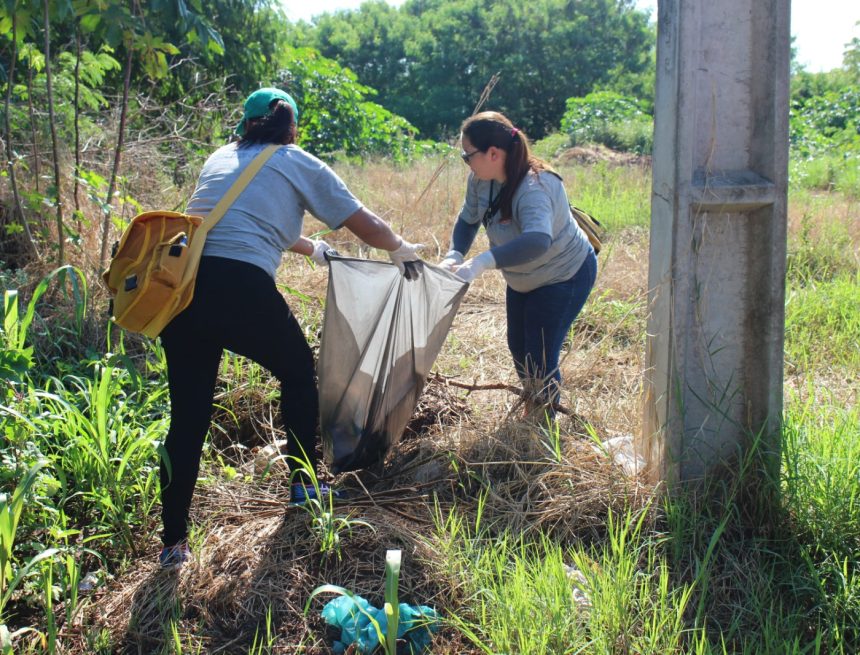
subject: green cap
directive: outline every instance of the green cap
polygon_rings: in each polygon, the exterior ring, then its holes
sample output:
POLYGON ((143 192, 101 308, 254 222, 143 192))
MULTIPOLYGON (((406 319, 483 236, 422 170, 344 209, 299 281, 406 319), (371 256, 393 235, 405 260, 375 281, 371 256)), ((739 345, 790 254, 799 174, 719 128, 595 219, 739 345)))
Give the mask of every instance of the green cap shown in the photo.
POLYGON ((236 127, 235 131, 240 136, 244 134, 246 120, 254 119, 264 117, 270 113, 270 105, 275 100, 283 100, 287 102, 292 106, 295 120, 297 123, 299 114, 297 105, 294 99, 286 92, 275 88, 261 88, 250 94, 244 103, 244 112, 243 117, 236 127))

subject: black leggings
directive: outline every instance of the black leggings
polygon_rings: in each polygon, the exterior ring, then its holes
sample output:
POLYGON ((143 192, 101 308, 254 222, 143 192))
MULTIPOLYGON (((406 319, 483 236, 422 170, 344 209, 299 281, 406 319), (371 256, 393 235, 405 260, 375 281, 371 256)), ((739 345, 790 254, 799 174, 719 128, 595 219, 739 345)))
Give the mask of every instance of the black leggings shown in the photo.
POLYGON ((297 321, 269 275, 259 267, 235 260, 205 256, 201 261, 192 303, 163 330, 161 337, 167 360, 171 413, 170 427, 164 444, 169 462, 161 461, 160 473, 164 545, 173 545, 187 536, 187 520, 198 473, 203 444, 210 425, 217 373, 224 348, 253 360, 276 376, 281 386, 281 416, 288 442, 288 455, 300 457, 303 449, 314 467, 318 410, 318 396, 312 352, 297 321))

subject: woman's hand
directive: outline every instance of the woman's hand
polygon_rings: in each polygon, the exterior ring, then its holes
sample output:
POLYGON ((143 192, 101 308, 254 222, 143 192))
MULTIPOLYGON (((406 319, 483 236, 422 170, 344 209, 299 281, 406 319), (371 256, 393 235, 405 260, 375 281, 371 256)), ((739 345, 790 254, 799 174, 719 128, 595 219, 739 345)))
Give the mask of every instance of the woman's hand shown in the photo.
POLYGON ((452 272, 466 282, 471 283, 487 270, 491 269, 496 267, 495 259, 491 251, 487 251, 479 255, 466 261, 461 265, 454 268, 452 272))
POLYGON ((323 240, 311 240, 313 247, 313 252, 308 256, 317 264, 323 266, 329 265, 329 262, 325 255, 329 252, 336 253, 332 247, 323 240))
POLYGON ((406 241, 401 236, 401 242, 398 248, 389 252, 389 257, 403 275, 409 279, 413 279, 414 267, 407 267, 408 262, 415 262, 419 260, 417 252, 419 249, 423 248, 423 244, 413 244, 406 241))
POLYGON ((336 254, 333 248, 323 240, 315 240, 302 236, 288 249, 292 252, 309 258, 319 265, 329 265, 325 257, 325 253, 330 251, 336 254))
POLYGON ((450 250, 445 256, 443 260, 439 263, 439 267, 447 271, 453 272, 454 268, 464 263, 464 255, 456 250, 450 250))
POLYGON ((418 267, 405 265, 409 262, 417 262, 419 258, 417 252, 423 245, 410 243, 392 231, 390 227, 380 218, 365 208, 361 208, 348 218, 343 225, 370 246, 388 251, 390 259, 408 280, 418 276, 418 267))

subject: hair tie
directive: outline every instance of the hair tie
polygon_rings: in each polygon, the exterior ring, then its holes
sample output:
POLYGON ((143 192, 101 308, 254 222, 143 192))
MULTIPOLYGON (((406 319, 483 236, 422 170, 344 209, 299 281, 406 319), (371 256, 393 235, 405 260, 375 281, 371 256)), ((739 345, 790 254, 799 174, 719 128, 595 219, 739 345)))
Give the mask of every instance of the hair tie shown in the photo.
POLYGON ((521 131, 517 128, 515 127, 511 130, 511 134, 510 132, 512 138, 516 138, 517 134, 521 131))

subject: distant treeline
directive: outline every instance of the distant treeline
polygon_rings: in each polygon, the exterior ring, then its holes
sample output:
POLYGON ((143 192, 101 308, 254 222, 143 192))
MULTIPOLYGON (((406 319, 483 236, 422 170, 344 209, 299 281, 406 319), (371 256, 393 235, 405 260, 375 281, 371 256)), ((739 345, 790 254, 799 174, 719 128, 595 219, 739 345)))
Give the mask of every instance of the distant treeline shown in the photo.
POLYGON ((455 133, 462 119, 470 113, 490 77, 497 72, 501 79, 492 96, 492 106, 513 115, 534 138, 558 128, 568 98, 606 89, 649 101, 652 94, 654 30, 645 13, 634 8, 633 0, 411 0, 396 9, 380 0, 369 0, 359 10, 324 15, 313 23, 292 23, 275 0, 151 0, 143 4, 117 0, 51 0, 46 3, 31 1, 4 2, 0 8, 3 82, 12 75, 12 36, 18 41, 18 83, 32 84, 43 70, 36 53, 68 58, 63 71, 72 75, 74 54, 107 52, 121 65, 104 71, 104 78, 79 79, 84 86, 95 84, 103 96, 120 96, 126 66, 131 67, 130 87, 167 102, 193 104, 211 93, 225 92, 223 83, 214 89, 207 81, 223 80, 237 97, 262 84, 289 85, 295 76, 296 48, 310 47, 354 72, 364 97, 409 121, 423 138, 438 139, 455 133))
POLYGON ((568 98, 584 96, 594 90, 609 90, 650 101, 652 97, 654 30, 646 13, 635 9, 631 0, 408 0, 398 9, 376 0, 364 3, 359 10, 323 15, 313 25, 299 24, 294 33, 296 42, 313 47, 356 73, 360 82, 378 91, 375 101, 410 121, 425 138, 438 138, 456 131, 464 117, 470 114, 483 88, 492 75, 499 72, 500 82, 492 94, 492 105, 514 117, 534 138, 558 128, 568 98))
POLYGON ((300 107, 299 144, 320 156, 383 156, 403 161, 455 134, 462 120, 471 113, 491 76, 499 75, 489 106, 506 112, 535 139, 559 127, 568 99, 597 91, 641 99, 650 97, 654 35, 646 14, 634 9, 632 0, 408 0, 396 10, 380 0, 367 1, 359 10, 324 16, 313 24, 291 22, 275 0, 6 0, 0 4, 0 89, 6 181, 0 225, 0 261, 17 259, 20 247, 39 257, 47 241, 61 263, 67 243, 76 244, 88 226, 86 202, 101 207, 101 265, 106 260, 113 206, 135 200, 123 197, 124 154, 134 143, 138 159, 158 151, 158 171, 180 187, 194 171, 187 165, 231 137, 244 95, 260 86, 279 86, 294 95, 300 107), (9 240, 19 242, 10 255, 9 240))
MULTIPOLYGON (((64 261, 64 248, 87 230, 91 207, 98 206, 102 247, 98 261, 105 263, 113 208, 136 201, 123 195, 124 154, 134 142, 138 155, 157 152, 159 176, 181 188, 206 152, 231 138, 243 97, 258 86, 279 86, 294 95, 300 107, 299 144, 318 156, 387 157, 401 162, 455 137, 461 121, 471 113, 490 79, 499 76, 486 107, 503 111, 535 140, 555 131, 572 145, 587 141, 643 153, 650 152, 653 101, 655 26, 630 0, 407 0, 399 9, 371 0, 356 10, 323 15, 311 23, 290 21, 276 0, 12 0, 0 2, 0 126, 5 160, 0 235, 0 261, 16 259, 21 248, 35 256, 48 241, 59 263, 64 261)), ((858 149, 857 83, 860 47, 855 39, 846 50, 844 68, 831 74, 794 73, 792 146, 819 168, 803 170, 809 180, 857 189, 858 183, 839 176, 847 157, 853 165, 858 149)))

